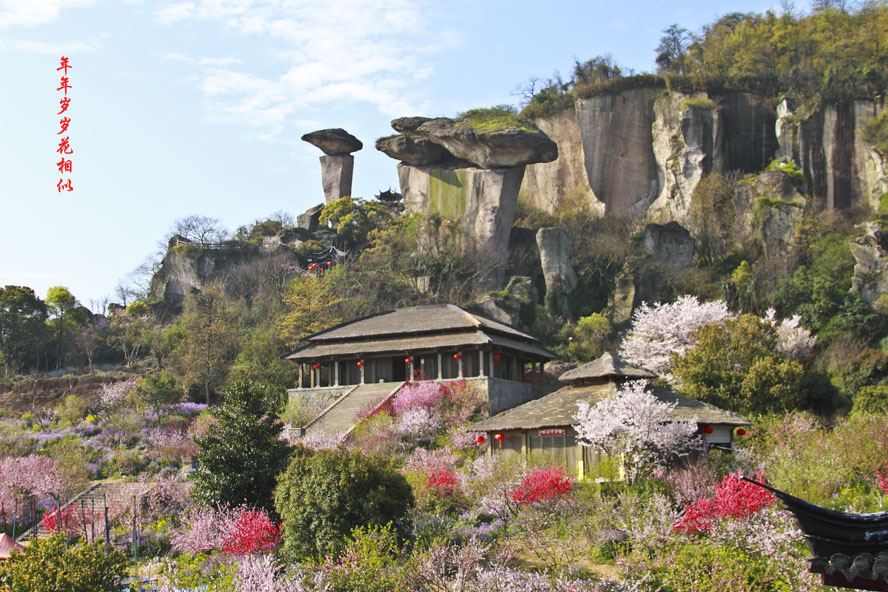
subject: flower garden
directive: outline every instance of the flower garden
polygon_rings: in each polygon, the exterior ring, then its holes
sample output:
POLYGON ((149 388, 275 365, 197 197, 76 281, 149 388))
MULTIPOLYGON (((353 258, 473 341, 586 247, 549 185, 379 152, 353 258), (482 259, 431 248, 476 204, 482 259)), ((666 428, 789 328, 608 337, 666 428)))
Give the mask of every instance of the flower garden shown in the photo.
POLYGON ((464 384, 412 383, 380 412, 362 419, 350 437, 284 443, 272 403, 254 384, 231 389, 220 407, 183 403, 148 409, 133 398, 136 383, 122 380, 105 387, 98 401, 79 418, 48 410, 2 421, 0 468, 5 478, 0 498, 7 533, 18 535, 31 526, 32 510, 43 529, 52 533, 0 565, 0 581, 9 590, 120 590, 126 585, 163 590, 313 591, 392 590, 451 591, 484 589, 502 591, 694 590, 820 590, 816 576, 806 573, 807 550, 796 524, 769 493, 739 478, 744 473, 828 507, 860 512, 884 510, 888 487, 888 435, 883 414, 853 413, 828 426, 805 412, 757 416, 730 453, 712 450, 642 472, 631 482, 589 478, 579 482, 547 458, 507 458, 487 453, 490 444, 471 431, 472 423, 484 415, 484 400, 464 384), (267 476, 265 489, 253 491, 238 481, 216 482, 210 451, 225 451, 231 477, 257 470, 267 473, 276 454, 281 471, 267 476), (100 505, 64 504, 92 483, 114 489, 100 505), (43 587, 25 583, 36 562, 54 553, 58 556, 43 587), (248 450, 239 461, 230 447, 248 450), (251 441, 232 442, 240 430, 251 441), (105 554, 106 529, 113 552, 105 554), (254 431, 264 421, 266 432, 254 431))

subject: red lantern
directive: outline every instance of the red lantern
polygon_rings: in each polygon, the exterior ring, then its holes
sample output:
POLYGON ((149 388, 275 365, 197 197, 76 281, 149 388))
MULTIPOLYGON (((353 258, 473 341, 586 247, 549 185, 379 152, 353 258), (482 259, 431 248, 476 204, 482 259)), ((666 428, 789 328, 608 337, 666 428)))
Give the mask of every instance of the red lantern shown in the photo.
POLYGON ((320 364, 316 363, 312 366, 314 370, 320 369, 320 364))
POLYGON ((714 431, 712 427, 708 426, 707 426, 702 429, 703 433, 708 434, 712 434, 714 431))
POLYGON ((484 435, 480 435, 476 437, 476 442, 479 446, 483 445, 486 441, 486 437, 484 435))
POLYGON ((364 362, 362 360, 358 360, 356 364, 358 367, 362 367, 364 366, 364 362))
POLYGON ((738 436, 742 436, 746 434, 746 430, 742 428, 738 428, 736 431, 736 433, 738 436))
POLYGON ((494 439, 499 442, 502 443, 502 442, 505 438, 504 434, 500 433, 498 433, 494 435, 494 439))
POLYGON ((332 261, 328 261, 327 264, 328 267, 332 267, 333 266, 333 262, 332 261))
POLYGON ((493 358, 495 359, 493 360, 499 360, 503 357, 499 354, 494 354, 493 358))
POLYGON ((461 354, 457 353, 453 355, 453 358, 456 360, 460 360, 461 358, 461 354))
POLYGON ((409 358, 405 358, 405 360, 404 360, 406 364, 411 364, 413 362, 412 358, 408 357, 409 358))

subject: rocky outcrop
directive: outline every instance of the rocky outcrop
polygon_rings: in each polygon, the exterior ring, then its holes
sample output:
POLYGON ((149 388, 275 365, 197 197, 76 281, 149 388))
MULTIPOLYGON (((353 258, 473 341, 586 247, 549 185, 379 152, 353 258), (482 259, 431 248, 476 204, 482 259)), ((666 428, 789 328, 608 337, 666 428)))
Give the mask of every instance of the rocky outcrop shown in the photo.
POLYGON ((692 96, 676 93, 670 93, 656 100, 654 107, 655 119, 652 125, 653 149, 657 162, 660 193, 648 211, 651 219, 661 222, 675 221, 685 224, 691 205, 691 197, 695 187, 706 174, 723 168, 722 141, 723 134, 720 115, 716 104, 703 93, 692 96))
POLYGON ((888 181, 882 157, 864 142, 862 131, 864 125, 881 114, 885 108, 880 104, 870 101, 855 101, 847 104, 835 106, 825 106, 803 120, 793 112, 791 102, 784 102, 781 107, 783 126, 794 126, 792 133, 784 133, 781 139, 781 155, 791 155, 800 164, 807 183, 807 191, 818 203, 829 209, 844 209, 864 202, 874 210, 878 209, 879 199, 888 188, 888 181))
POLYGON ((605 205, 605 211, 609 214, 624 215, 643 215, 658 193, 657 166, 652 147, 651 126, 654 120, 653 107, 656 89, 641 88, 579 100, 576 104, 576 116, 579 125, 588 183, 597 199, 605 205))
POLYGON ((392 122, 392 127, 397 131, 428 140, 444 148, 455 157, 469 162, 481 168, 487 169, 516 167, 532 163, 549 162, 556 159, 558 152, 557 145, 542 132, 511 127, 487 132, 476 132, 470 123, 448 118, 427 118, 411 117, 397 119, 392 122))
POLYGON ((631 319, 636 297, 635 280, 627 264, 615 279, 615 289, 611 299, 610 314, 610 323, 615 327, 628 323, 631 319))
POLYGON ((446 149, 428 139, 409 136, 401 134, 378 139, 375 145, 377 149, 392 158, 413 166, 427 166, 454 158, 446 149))
POLYGON ((759 174, 753 181, 739 184, 734 199, 735 218, 734 225, 735 240, 739 248, 757 243, 767 259, 787 258, 791 255, 795 247, 796 230, 801 221, 806 202, 791 176, 779 169, 759 174))
POLYGON ((505 289, 499 292, 486 294, 469 308, 479 313, 499 322, 524 330, 530 330, 529 323, 535 310, 536 295, 531 278, 524 276, 512 276, 505 289))
POLYGON ((518 192, 524 172, 524 167, 501 168, 497 169, 460 168, 454 169, 413 166, 398 164, 398 173, 406 211, 439 216, 461 230, 463 236, 470 238, 479 251, 496 271, 497 285, 502 285, 504 277, 501 264, 505 259, 508 251, 510 231, 514 219, 518 192))
POLYGON ((689 268, 692 264, 695 242, 688 230, 684 228, 674 221, 664 225, 656 224, 648 224, 644 230, 643 246, 645 251, 654 262, 666 263, 679 268, 689 268))
POLYGON ((183 302, 188 294, 200 290, 216 268, 216 258, 207 254, 198 254, 190 250, 196 247, 181 245, 170 249, 162 261, 160 269, 152 279, 150 291, 155 296, 163 300, 168 304, 179 305, 183 302))
POLYGON ((336 155, 344 155, 361 150, 363 146, 362 142, 342 128, 332 128, 311 132, 303 135, 301 139, 317 147, 323 151, 325 155, 331 156, 336 155))
POLYGON ((320 226, 319 219, 324 207, 324 204, 319 204, 305 211, 304 213, 297 216, 297 226, 309 232, 314 232, 319 229, 320 226))
POLYGON ((546 212, 553 213, 560 208, 586 205, 594 216, 602 216, 605 211, 605 204, 598 200, 589 183, 585 165, 582 139, 575 109, 568 109, 553 117, 536 121, 537 126, 558 145, 558 156, 553 162, 533 164, 527 166, 520 193, 536 207, 546 212))
POLYGON ((862 299, 872 305, 878 304, 880 299, 888 293, 888 233, 884 229, 882 224, 877 222, 871 222, 864 225, 864 235, 851 240, 850 245, 851 251, 856 261, 852 281, 852 292, 858 293, 862 299))
POLYGON ((322 172, 322 180, 325 202, 329 203, 338 199, 351 195, 354 164, 354 157, 348 153, 344 155, 333 155, 320 157, 322 172))
POLYGON ((569 234, 562 228, 554 227, 552 228, 542 228, 537 231, 536 239, 540 254, 541 265, 546 285, 545 301, 548 310, 555 315, 565 317, 570 313, 567 295, 577 287, 577 276, 571 265, 570 260, 572 241, 569 234))

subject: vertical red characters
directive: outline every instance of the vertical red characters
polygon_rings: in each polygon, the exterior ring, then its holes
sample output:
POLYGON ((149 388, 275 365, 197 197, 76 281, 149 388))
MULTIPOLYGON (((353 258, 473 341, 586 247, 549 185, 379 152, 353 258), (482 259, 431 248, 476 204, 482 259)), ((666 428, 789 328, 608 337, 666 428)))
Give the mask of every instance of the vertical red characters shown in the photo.
POLYGON ((56 90, 64 95, 59 100, 60 111, 56 114, 62 116, 59 122, 60 129, 56 135, 66 134, 59 141, 57 152, 61 157, 56 165, 61 176, 57 184, 58 192, 67 191, 73 191, 71 177, 63 178, 72 172, 72 161, 68 156, 74 154, 70 144, 70 138, 67 132, 72 120, 67 114, 71 101, 68 92, 71 88, 68 70, 72 67, 69 62, 69 58, 62 56, 57 71, 62 71, 60 85, 56 90))

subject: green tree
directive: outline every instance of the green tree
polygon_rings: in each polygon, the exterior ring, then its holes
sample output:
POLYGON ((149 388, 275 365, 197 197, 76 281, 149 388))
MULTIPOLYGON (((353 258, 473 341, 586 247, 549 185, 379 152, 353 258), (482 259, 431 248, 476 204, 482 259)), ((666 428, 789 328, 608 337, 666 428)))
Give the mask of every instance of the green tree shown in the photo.
POLYGON ((4 374, 8 376, 36 363, 37 356, 44 343, 46 326, 45 322, 47 314, 45 303, 30 288, 19 286, 8 285, 0 289, 0 356, 3 360, 4 374))
POLYGON ((204 504, 226 503, 232 505, 245 504, 273 511, 272 496, 277 476, 285 468, 290 448, 287 443, 279 439, 283 426, 274 415, 279 401, 250 381, 237 381, 228 388, 222 404, 211 413, 218 424, 210 432, 195 439, 200 451, 197 456, 199 464, 194 476, 194 496, 204 504))
POLYGON ((283 299, 287 311, 279 321, 279 335, 283 343, 290 347, 294 347, 305 336, 327 328, 340 322, 337 306, 340 300, 331 289, 331 285, 327 278, 320 278, 312 276, 296 277, 291 281, 283 299))
POLYGON ((44 539, 38 539, 25 548, 22 553, 15 553, 6 561, 0 563, 0 582, 3 589, 18 592, 117 592, 123 588, 123 581, 127 568, 127 561, 123 554, 102 544, 89 544, 84 542, 71 546, 67 545, 63 536, 55 536, 44 539))
POLYGON ((349 197, 343 197, 326 205, 321 213, 319 221, 323 225, 332 224, 338 235, 342 237, 355 247, 365 247, 368 243, 368 235, 371 230, 379 227, 391 218, 393 213, 390 207, 378 201, 370 201, 349 197))
POLYGON ((675 360, 673 371, 680 385, 679 390, 684 395, 740 412, 754 412, 782 411, 796 408, 803 403, 802 385, 805 378, 805 370, 799 361, 785 358, 776 350, 777 338, 775 327, 753 315, 742 315, 722 323, 703 326, 695 333, 695 345, 675 360))
POLYGON ((222 293, 217 287, 211 285, 204 288, 201 292, 189 294, 185 301, 183 313, 177 321, 181 328, 181 338, 174 352, 172 365, 178 377, 187 386, 195 385, 202 388, 207 404, 209 404, 211 393, 221 385, 227 373, 231 361, 237 353, 237 348, 235 324, 236 319, 222 293))
POLYGON ((382 526, 393 522, 404 535, 406 515, 413 504, 413 496, 409 485, 405 478, 380 457, 369 457, 357 451, 333 450, 312 451, 301 448, 280 478, 274 494, 275 507, 281 516, 285 551, 297 558, 307 559, 326 554, 337 554, 345 548, 347 537, 355 528, 365 526, 382 526))
POLYGON ((148 306, 142 301, 137 301, 130 304, 123 312, 112 319, 110 335, 113 343, 122 353, 128 367, 136 361, 142 348, 145 344, 148 333, 148 306))
POLYGON ((184 394, 182 390, 176 383, 175 378, 163 369, 159 373, 151 374, 146 376, 140 380, 135 389, 135 394, 155 411, 155 415, 159 419, 161 409, 165 406, 175 403, 181 400, 184 394))
POLYGON ((575 326, 567 326, 558 337, 568 340, 562 355, 568 359, 580 362, 587 362, 600 356, 605 350, 609 342, 608 340, 611 330, 611 325, 607 318, 600 314, 595 313, 591 315, 579 318, 575 326))
POLYGON ((46 300, 48 315, 48 326, 52 339, 56 368, 60 367, 67 351, 72 345, 74 336, 86 321, 85 311, 79 307, 76 298, 65 286, 55 286, 48 289, 46 300))

